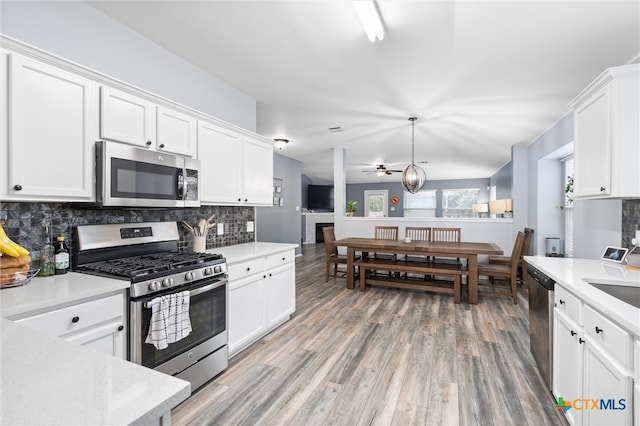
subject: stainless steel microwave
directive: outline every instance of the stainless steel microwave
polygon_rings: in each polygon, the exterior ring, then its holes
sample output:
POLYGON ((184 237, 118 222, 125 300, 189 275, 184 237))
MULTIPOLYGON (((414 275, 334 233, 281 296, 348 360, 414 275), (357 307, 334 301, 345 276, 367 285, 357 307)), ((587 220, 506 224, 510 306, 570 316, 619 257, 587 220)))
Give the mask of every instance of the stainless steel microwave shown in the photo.
POLYGON ((104 206, 145 207, 200 207, 199 190, 200 161, 185 157, 133 147, 125 144, 107 141, 98 141, 95 148, 96 160, 96 181, 97 187, 96 196, 98 203, 104 206))

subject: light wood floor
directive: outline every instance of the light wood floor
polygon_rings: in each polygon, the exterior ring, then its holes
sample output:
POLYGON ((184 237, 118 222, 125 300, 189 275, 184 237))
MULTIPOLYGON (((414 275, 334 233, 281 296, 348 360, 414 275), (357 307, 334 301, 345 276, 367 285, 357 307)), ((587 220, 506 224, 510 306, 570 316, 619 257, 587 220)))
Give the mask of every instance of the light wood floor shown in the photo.
POLYGON ((455 306, 451 295, 382 288, 368 288, 366 292, 346 289, 344 279, 324 281, 324 248, 320 244, 303 246, 304 254, 296 260, 297 311, 288 322, 232 359, 227 370, 197 391, 185 402, 172 411, 173 424, 271 425, 276 424, 311 425, 469 424, 486 425, 567 425, 538 374, 529 351, 528 322, 526 291, 521 289, 518 304, 514 306, 510 297, 481 295, 478 305, 470 306, 464 294, 462 304, 455 306))

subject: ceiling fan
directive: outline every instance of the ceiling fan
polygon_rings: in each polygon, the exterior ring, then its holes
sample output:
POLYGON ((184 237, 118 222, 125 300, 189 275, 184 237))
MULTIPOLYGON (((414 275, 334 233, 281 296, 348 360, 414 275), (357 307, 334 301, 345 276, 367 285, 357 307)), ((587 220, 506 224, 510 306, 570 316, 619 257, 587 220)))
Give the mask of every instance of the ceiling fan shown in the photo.
POLYGON ((383 164, 379 164, 375 169, 376 170, 363 170, 363 172, 370 174, 374 173, 379 176, 389 175, 393 173, 402 173, 402 170, 390 170, 386 168, 383 164))

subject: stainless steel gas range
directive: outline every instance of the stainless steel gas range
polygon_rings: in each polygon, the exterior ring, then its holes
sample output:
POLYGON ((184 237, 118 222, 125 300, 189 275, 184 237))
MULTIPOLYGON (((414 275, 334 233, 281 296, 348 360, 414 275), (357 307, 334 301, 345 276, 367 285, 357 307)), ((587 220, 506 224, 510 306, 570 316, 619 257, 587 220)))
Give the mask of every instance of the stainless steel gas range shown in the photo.
POLYGON ((72 265, 75 271, 126 280, 131 283, 128 301, 128 333, 129 340, 128 360, 189 381, 194 391, 228 367, 228 286, 226 261, 220 254, 178 252, 179 233, 176 222, 149 222, 129 224, 84 225, 75 228, 72 265), (152 319, 152 306, 164 297, 179 294, 184 295, 188 291, 188 313, 191 329, 187 336, 161 349, 152 343, 146 343, 152 319))

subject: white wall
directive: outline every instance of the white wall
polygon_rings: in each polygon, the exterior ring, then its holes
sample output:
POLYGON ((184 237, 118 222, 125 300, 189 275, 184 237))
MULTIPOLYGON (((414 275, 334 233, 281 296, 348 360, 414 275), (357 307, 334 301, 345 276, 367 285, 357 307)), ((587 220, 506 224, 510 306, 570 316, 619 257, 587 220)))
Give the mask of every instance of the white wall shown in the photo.
POLYGON ((4 34, 117 79, 251 131, 256 131, 256 101, 250 97, 203 70, 191 64, 83 2, 77 1, 58 2, 2 1, 0 5, 0 31, 4 34))
POLYGON ((620 200, 575 200, 573 205, 574 223, 574 257, 578 258, 599 259, 607 245, 621 247, 622 233, 622 204, 620 200))

